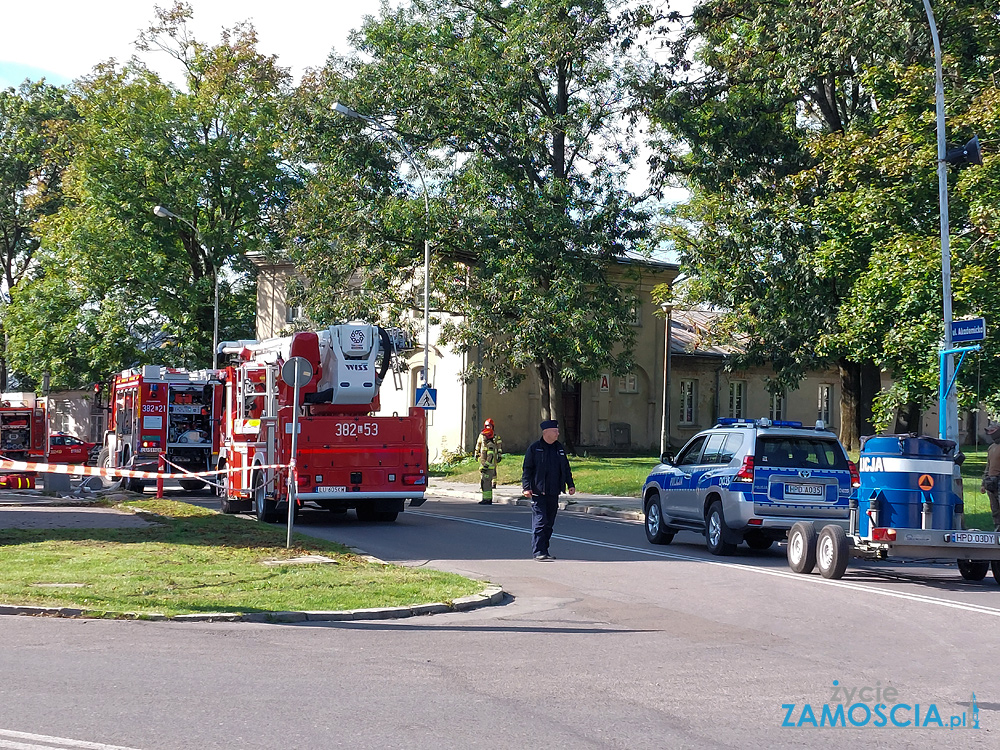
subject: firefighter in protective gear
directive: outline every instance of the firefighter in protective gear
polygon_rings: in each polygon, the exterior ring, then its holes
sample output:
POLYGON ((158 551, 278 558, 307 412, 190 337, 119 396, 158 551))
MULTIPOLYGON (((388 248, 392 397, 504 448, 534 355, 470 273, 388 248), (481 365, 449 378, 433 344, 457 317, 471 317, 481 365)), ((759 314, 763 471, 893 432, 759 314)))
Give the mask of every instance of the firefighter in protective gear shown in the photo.
POLYGON ((497 466, 502 459, 502 442, 495 432, 495 427, 492 419, 486 419, 482 430, 478 438, 476 448, 476 455, 480 463, 482 499, 479 504, 492 505, 493 489, 496 485, 497 466))

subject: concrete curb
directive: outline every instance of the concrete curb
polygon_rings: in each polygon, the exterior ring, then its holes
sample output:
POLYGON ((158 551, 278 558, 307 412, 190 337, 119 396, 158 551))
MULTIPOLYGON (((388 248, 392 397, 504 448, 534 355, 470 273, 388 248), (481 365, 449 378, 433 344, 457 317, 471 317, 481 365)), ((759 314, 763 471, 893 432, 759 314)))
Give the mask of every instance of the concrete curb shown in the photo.
POLYGON ((190 622, 238 622, 293 623, 312 621, 343 621, 395 619, 450 612, 468 611, 502 603, 508 595, 500 586, 488 586, 481 593, 458 598, 449 603, 443 602, 395 607, 329 611, 280 611, 245 614, 220 612, 170 616, 154 613, 113 612, 63 607, 42 607, 11 605, 0 605, 0 615, 13 615, 83 619, 103 619, 190 622))

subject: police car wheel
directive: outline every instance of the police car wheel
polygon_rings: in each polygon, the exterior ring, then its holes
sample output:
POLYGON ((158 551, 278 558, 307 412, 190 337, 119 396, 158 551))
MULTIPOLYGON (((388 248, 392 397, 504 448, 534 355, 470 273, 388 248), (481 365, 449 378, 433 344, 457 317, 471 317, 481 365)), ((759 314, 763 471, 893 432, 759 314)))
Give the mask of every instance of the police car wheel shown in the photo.
POLYGON ((652 544, 669 544, 673 539, 675 535, 675 531, 665 526, 662 512, 658 496, 653 496, 647 504, 645 510, 645 530, 648 541, 652 544))
POLYGON ((1000 586, 1000 561, 994 560, 996 561, 991 561, 990 565, 995 582, 1000 586))
POLYGON ((816 562, 821 575, 828 579, 840 579, 846 570, 849 560, 849 545, 845 530, 839 525, 831 524, 824 527, 819 534, 816 545, 816 562))
POLYGON ((706 516, 706 542, 710 553, 721 556, 732 555, 735 551, 737 545, 726 540, 724 535, 725 523, 721 501, 715 501, 711 505, 706 516))
POLYGON ((958 568, 961 575, 964 580, 973 581, 980 581, 984 579, 986 575, 990 570, 991 565, 989 561, 969 560, 957 560, 958 568))
POLYGON ((817 536, 813 522, 795 522, 789 531, 786 554, 789 566, 793 572, 805 574, 811 573, 815 567, 816 561, 816 542, 817 536))

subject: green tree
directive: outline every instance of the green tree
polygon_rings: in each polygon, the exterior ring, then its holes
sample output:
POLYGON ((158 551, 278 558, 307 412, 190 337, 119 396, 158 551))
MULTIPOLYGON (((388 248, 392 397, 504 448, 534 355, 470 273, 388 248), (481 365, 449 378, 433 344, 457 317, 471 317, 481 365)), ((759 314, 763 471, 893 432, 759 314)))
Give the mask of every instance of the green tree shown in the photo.
MULTIPOLYGON (((920 5, 777 2, 723 0, 699 4, 675 51, 682 57, 696 48, 696 69, 670 68, 647 89, 654 120, 663 132, 660 164, 664 175, 681 175, 692 189, 692 201, 678 210, 670 231, 693 275, 692 296, 730 310, 730 328, 745 333, 746 354, 738 364, 774 364, 774 387, 794 387, 806 371, 836 363, 842 375, 841 439, 854 446, 860 433, 873 431, 873 407, 882 366, 891 371, 899 387, 881 405, 924 405, 935 381, 934 352, 941 327, 940 257, 931 252, 938 228, 932 55, 926 18, 920 5)), ((995 15, 967 2, 956 2, 939 11, 949 67, 949 112, 962 112, 984 83, 996 31, 995 15)), ((962 232, 964 211, 959 200, 953 208, 955 234, 962 232)))
POLYGON ((502 389, 515 386, 533 366, 542 384, 541 416, 559 416, 563 381, 592 379, 603 366, 620 373, 629 368, 634 331, 627 321, 634 298, 628 285, 611 280, 609 269, 626 251, 642 249, 647 236, 647 217, 622 183, 635 152, 628 115, 631 105, 627 76, 643 58, 634 41, 653 22, 649 14, 606 1, 529 0, 512 4, 497 0, 417 0, 369 19, 352 39, 356 54, 331 58, 326 68, 304 82, 301 92, 304 160, 317 163, 315 178, 296 210, 298 235, 295 258, 310 277, 310 311, 320 317, 349 314, 367 306, 372 315, 386 306, 421 308, 412 296, 421 286, 416 279, 428 226, 420 191, 395 168, 402 159, 391 139, 355 120, 337 117, 330 108, 337 99, 400 135, 422 165, 431 189, 434 311, 455 315, 443 327, 443 340, 472 355, 466 375, 485 374, 502 389))
POLYGON ((63 202, 63 177, 67 160, 63 136, 66 125, 75 118, 65 90, 39 82, 26 81, 19 88, 0 91, 0 264, 4 294, 0 307, 4 312, 0 320, 0 390, 6 390, 8 381, 5 326, 6 307, 17 294, 17 288, 31 267, 40 242, 35 230, 36 221, 57 211, 63 202))
POLYGON ((18 316, 18 361, 28 373, 63 372, 70 379, 93 379, 133 362, 154 360, 191 366, 209 366, 214 313, 213 288, 218 274, 220 289, 220 338, 245 337, 253 333, 253 268, 247 256, 271 251, 279 245, 290 191, 297 179, 280 159, 290 76, 272 57, 258 53, 255 30, 245 24, 223 31, 220 44, 208 46, 194 39, 186 26, 192 11, 179 2, 170 9, 157 11, 157 22, 140 36, 139 49, 166 51, 183 67, 186 90, 177 90, 135 58, 123 66, 106 62, 76 84, 74 103, 82 117, 68 132, 74 151, 66 182, 68 204, 41 224, 46 249, 18 316), (156 218, 151 209, 163 204, 186 221, 156 218), (65 332, 61 347, 50 347, 46 337, 65 332), (64 354, 77 348, 93 353, 78 359, 64 354), (53 298, 55 288, 67 290, 53 298))

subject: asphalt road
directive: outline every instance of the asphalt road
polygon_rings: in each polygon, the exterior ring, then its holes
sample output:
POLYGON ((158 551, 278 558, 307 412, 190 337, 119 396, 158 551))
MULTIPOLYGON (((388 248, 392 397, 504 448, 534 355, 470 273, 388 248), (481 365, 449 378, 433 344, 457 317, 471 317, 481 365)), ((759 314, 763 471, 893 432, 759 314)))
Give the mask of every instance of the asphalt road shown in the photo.
POLYGON ((502 607, 397 621, 281 625, 148 623, 2 618, 0 747, 62 747, 59 741, 10 737, 10 732, 134 748, 523 748, 787 748, 818 747, 995 748, 1000 727, 1000 680, 997 676, 1000 589, 991 578, 981 583, 963 583, 952 565, 857 566, 838 582, 788 572, 782 548, 718 559, 707 554, 699 537, 680 533, 672 546, 651 547, 638 523, 560 513, 551 550, 559 560, 541 564, 530 559, 529 511, 517 506, 481 506, 457 499, 433 499, 391 524, 363 524, 322 512, 301 514, 297 530, 353 545, 388 561, 450 570, 502 584, 515 598, 502 607), (818 728, 825 707, 837 726, 818 728), (974 692, 980 727, 972 729, 974 692))

